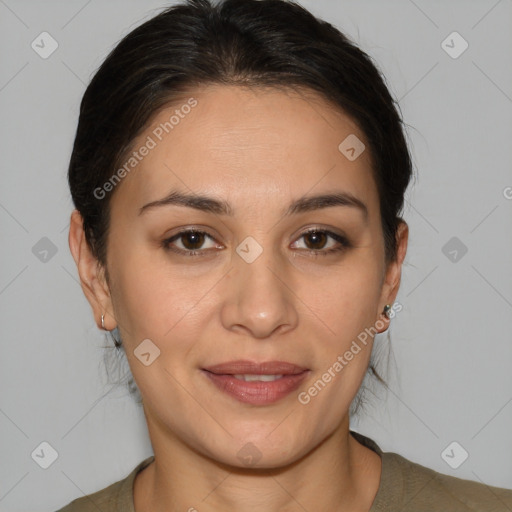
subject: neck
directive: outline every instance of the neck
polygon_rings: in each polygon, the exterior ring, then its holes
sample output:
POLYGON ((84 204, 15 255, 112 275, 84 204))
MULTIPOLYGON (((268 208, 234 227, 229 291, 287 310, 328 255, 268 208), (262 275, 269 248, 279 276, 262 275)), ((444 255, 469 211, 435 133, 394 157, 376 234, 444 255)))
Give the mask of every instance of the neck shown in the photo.
POLYGON ((272 512, 315 510, 325 510, 342 512, 369 511, 379 486, 381 471, 381 459, 376 453, 360 444, 349 434, 348 418, 337 430, 312 451, 286 467, 263 469, 248 469, 224 465, 195 451, 175 438, 164 437, 148 423, 156 460, 137 475, 134 485, 135 512, 185 511, 192 512, 247 512, 257 510, 272 512))

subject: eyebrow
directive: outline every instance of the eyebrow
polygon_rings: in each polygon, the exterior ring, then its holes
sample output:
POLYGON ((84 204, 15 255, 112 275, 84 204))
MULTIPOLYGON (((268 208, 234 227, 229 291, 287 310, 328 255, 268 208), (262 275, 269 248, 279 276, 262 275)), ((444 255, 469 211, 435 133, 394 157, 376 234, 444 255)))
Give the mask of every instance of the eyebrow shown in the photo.
MULTIPOLYGON (((158 207, 176 205, 191 208, 205 212, 221 215, 233 216, 233 210, 228 202, 220 199, 192 193, 185 193, 173 190, 164 198, 147 203, 139 209, 139 216, 150 209, 158 207)), ((293 201, 286 209, 283 213, 283 216, 290 216, 296 214, 337 206, 342 206, 355 208, 363 214, 365 221, 368 219, 368 209, 364 202, 349 192, 340 191, 332 193, 310 196, 304 196, 293 201)))

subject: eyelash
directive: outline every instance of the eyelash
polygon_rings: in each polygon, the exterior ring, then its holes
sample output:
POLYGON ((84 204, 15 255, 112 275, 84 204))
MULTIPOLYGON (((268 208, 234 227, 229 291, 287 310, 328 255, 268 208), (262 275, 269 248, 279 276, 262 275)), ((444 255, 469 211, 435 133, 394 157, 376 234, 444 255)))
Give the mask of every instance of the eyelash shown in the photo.
MULTIPOLYGON (((301 251, 307 252, 311 257, 324 256, 341 252, 351 247, 351 245, 347 238, 331 231, 317 228, 311 228, 304 232, 303 232, 297 240, 311 233, 322 233, 333 239, 340 244, 336 247, 325 250, 302 249, 301 251)), ((204 234, 211 239, 214 240, 214 238, 206 232, 195 229, 184 229, 171 237, 162 241, 161 245, 165 250, 174 252, 180 255, 189 257, 206 255, 210 251, 200 250, 182 250, 171 246, 172 242, 180 238, 184 235, 191 233, 200 234, 204 234)))

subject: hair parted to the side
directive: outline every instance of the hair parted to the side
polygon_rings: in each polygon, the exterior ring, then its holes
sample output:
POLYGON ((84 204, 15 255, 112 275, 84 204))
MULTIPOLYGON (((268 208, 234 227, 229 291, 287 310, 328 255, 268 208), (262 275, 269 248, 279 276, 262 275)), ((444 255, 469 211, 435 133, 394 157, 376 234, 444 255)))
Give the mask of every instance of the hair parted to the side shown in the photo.
MULTIPOLYGON (((405 193, 412 176, 412 165, 398 102, 393 99, 380 72, 370 57, 331 24, 317 18, 297 3, 285 0, 187 0, 167 8, 126 35, 111 52, 94 75, 82 98, 78 125, 68 171, 68 179, 73 202, 82 217, 87 241, 109 281, 106 249, 109 230, 109 200, 118 187, 104 198, 98 199, 93 192, 105 183, 122 164, 134 141, 162 107, 178 103, 193 94, 195 88, 209 84, 305 90, 315 92, 353 120, 365 135, 372 162, 372 172, 378 190, 386 257, 386 262, 395 261, 397 254, 397 230, 401 220, 405 193)), ((377 371, 373 352, 369 370, 381 383, 386 384, 377 371)), ((362 403, 360 393, 354 403, 362 403)))

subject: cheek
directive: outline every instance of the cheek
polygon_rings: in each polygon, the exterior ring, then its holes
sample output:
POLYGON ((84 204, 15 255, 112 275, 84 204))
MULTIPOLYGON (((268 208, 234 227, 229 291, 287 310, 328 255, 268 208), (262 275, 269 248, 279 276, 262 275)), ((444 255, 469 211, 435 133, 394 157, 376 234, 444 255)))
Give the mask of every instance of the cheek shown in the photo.
MULTIPOLYGON (((196 283, 191 283, 177 273, 172 273, 170 264, 163 266, 146 255, 132 253, 120 259, 115 271, 116 318, 118 317, 126 353, 134 378, 146 402, 153 404, 154 410, 162 409, 162 404, 174 410, 181 410, 185 416, 189 409, 195 414, 200 414, 195 406, 182 391, 180 384, 190 378, 190 369, 183 364, 188 358, 190 353, 204 334, 204 310, 201 311, 201 298, 214 283, 207 283, 211 278, 196 279, 196 283), (148 338, 159 350, 158 354, 147 367, 137 357, 137 349, 148 338)), ((166 418, 167 424, 174 424, 172 418, 166 418)), ((152 345, 147 345, 149 351, 156 350, 152 345)))
MULTIPOLYGON (((192 264, 175 264, 161 251, 149 250, 142 245, 139 250, 126 251, 121 247, 112 248, 116 265, 111 269, 115 290, 116 317, 120 325, 135 342, 152 336, 163 341, 186 325, 189 338, 194 329, 204 325, 210 316, 221 309, 223 298, 218 293, 230 293, 219 281, 226 270, 215 264, 201 263, 192 268, 192 264)), ((304 310, 305 318, 313 312, 324 328, 328 339, 336 338, 335 345, 356 335, 368 325, 375 322, 374 313, 380 293, 381 270, 375 254, 375 246, 354 248, 337 264, 326 265, 320 260, 303 260, 289 276, 289 284, 300 300, 294 304, 298 312, 304 310)))
POLYGON ((375 315, 381 292, 381 268, 374 256, 368 251, 358 251, 352 258, 348 258, 337 268, 333 267, 326 278, 318 281, 313 287, 314 293, 310 291, 309 295, 315 303, 317 309, 321 312, 321 316, 338 338, 346 339, 355 336, 366 327, 373 324, 377 319, 375 315))
POLYGON ((314 290, 309 292, 315 303, 315 310, 324 323, 323 330, 326 333, 317 340, 323 347, 318 352, 318 377, 320 381, 316 387, 319 395, 323 395, 323 399, 318 400, 318 407, 321 401, 325 404, 333 400, 337 411, 348 405, 356 393, 364 377, 369 363, 373 342, 377 318, 376 313, 381 290, 380 285, 381 269, 375 258, 370 256, 370 251, 361 251, 354 259, 355 261, 339 267, 336 272, 332 272, 329 279, 318 282, 314 290), (326 391, 321 388, 325 384, 326 391))
POLYGON ((125 343, 134 349, 145 338, 153 340, 162 350, 164 346, 173 345, 173 352, 185 350, 201 337, 205 323, 210 321, 208 316, 213 311, 212 300, 218 300, 212 290, 219 279, 219 272, 203 272, 196 274, 183 266, 172 264, 161 253, 156 256, 142 249, 139 253, 133 251, 129 254, 120 255, 113 277, 116 283, 115 292, 116 314, 125 343))
POLYGON ((321 326, 324 334, 317 337, 316 364, 316 374, 309 386, 303 390, 299 403, 309 408, 309 412, 313 415, 317 414, 323 418, 322 425, 317 427, 326 432, 335 427, 341 416, 349 410, 350 404, 359 390, 367 370, 372 350, 375 324, 377 320, 375 313, 380 295, 379 268, 374 264, 348 266, 346 271, 339 271, 315 290, 318 296, 315 308, 326 326, 321 326))

